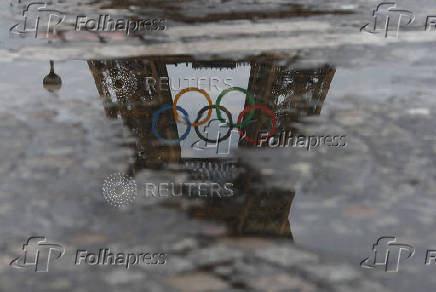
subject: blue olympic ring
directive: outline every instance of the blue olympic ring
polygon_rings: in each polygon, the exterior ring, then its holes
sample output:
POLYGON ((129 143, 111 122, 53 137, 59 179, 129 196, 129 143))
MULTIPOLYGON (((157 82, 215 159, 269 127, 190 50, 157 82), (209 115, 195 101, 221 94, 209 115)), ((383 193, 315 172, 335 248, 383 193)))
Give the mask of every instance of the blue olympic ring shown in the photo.
POLYGON ((156 127, 158 119, 161 113, 168 110, 172 110, 173 106, 172 105, 168 105, 161 108, 153 115, 152 124, 152 131, 155 136, 166 143, 170 144, 174 144, 178 143, 183 140, 189 135, 191 128, 191 122, 190 122, 188 113, 182 108, 179 106, 176 107, 177 110, 183 113, 184 117, 183 118, 187 124, 187 128, 185 134, 178 139, 176 140, 168 140, 161 137, 157 131, 156 127))

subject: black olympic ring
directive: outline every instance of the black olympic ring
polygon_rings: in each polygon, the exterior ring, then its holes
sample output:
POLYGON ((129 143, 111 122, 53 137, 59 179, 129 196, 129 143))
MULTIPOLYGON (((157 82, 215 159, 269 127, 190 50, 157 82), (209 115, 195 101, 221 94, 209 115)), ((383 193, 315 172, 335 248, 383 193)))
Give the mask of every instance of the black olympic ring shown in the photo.
MULTIPOLYGON (((227 115, 230 124, 226 124, 227 127, 228 125, 228 132, 222 137, 217 140, 212 140, 205 137, 201 134, 197 126, 194 127, 197 134, 200 139, 206 142, 211 143, 219 143, 227 139, 228 139, 231 134, 233 129, 233 125, 232 116, 230 112, 223 106, 219 106, 220 110, 223 110, 227 115)), ((196 119, 195 123, 199 123, 198 122, 202 116, 202 114, 206 111, 216 107, 215 105, 211 106, 206 106, 201 109, 198 113, 197 119, 196 119)))

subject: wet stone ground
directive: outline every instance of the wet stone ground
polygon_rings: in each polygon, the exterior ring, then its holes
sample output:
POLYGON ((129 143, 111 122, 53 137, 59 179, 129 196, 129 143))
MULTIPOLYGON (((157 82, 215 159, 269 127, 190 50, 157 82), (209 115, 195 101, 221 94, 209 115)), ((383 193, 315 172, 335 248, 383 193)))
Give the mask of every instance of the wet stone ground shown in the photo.
MULTIPOLYGON (((36 76, 27 76, 29 82, 10 84, 7 92, 2 92, 1 150, 5 157, 2 161, 1 216, 4 223, 2 230, 2 266, 0 273, 2 290, 8 291, 33 289, 37 291, 66 291, 140 289, 151 291, 293 291, 348 291, 353 288, 362 291, 384 291, 380 284, 364 279, 359 268, 346 260, 340 261, 322 253, 315 253, 293 245, 292 240, 259 236, 227 236, 225 224, 194 220, 179 210, 162 206, 162 201, 139 198, 129 209, 117 209, 106 203, 101 196, 101 185, 106 175, 124 170, 133 153, 131 145, 135 138, 124 131, 120 120, 107 120, 98 95, 73 96, 44 94, 40 85, 31 92, 36 76), (76 249, 96 250, 105 246, 114 251, 150 250, 168 253, 168 262, 160 267, 135 267, 128 270, 118 267, 73 266, 72 261, 76 249), (19 256, 21 243, 25 237, 43 235, 62 244, 67 250, 66 255, 53 266, 49 274, 17 271, 7 266, 12 256, 19 256), (22 97, 14 100, 13 95, 22 97)), ((76 62, 61 64, 66 88, 77 86, 83 79, 86 67, 76 62), (69 85, 65 77, 71 74, 80 76, 69 85)), ((3 80, 13 79, 27 72, 44 72, 40 63, 12 63, 4 66, 15 76, 4 76, 3 80)), ((165 177, 165 171, 157 175, 153 171, 136 172, 135 181, 156 181, 165 177)), ((87 90, 85 81, 82 90, 87 90)), ((191 203, 185 202, 183 208, 191 203)))
MULTIPOLYGON (((146 6, 143 1, 73 1, 66 3, 55 1, 54 5, 70 16, 82 11, 92 13, 111 10, 114 15, 153 15, 167 18, 169 27, 164 33, 126 38, 121 35, 75 34, 67 30, 49 42, 25 37, 11 37, 5 30, 0 33, 0 155, 0 239, 0 291, 412 291, 432 291, 434 266, 424 266, 425 252, 436 245, 434 205, 435 173, 435 122, 433 38, 416 27, 396 40, 372 37, 357 32, 377 3, 270 1, 245 2, 237 1, 149 1, 146 6), (255 104, 269 107, 277 120, 278 134, 284 131, 305 136, 344 135, 345 147, 320 146, 309 151, 304 147, 258 147, 242 139, 229 140, 230 154, 192 147, 198 137, 194 130, 181 144, 169 145, 157 139, 151 128, 153 114, 162 106, 173 104, 177 90, 148 89, 145 77, 162 78, 213 76, 232 77, 233 85, 245 88, 254 95, 255 104), (363 269, 358 264, 371 254, 371 247, 380 236, 394 236, 416 248, 416 255, 401 265, 399 274, 363 269), (107 247, 114 252, 165 252, 168 257, 164 265, 137 265, 132 267, 73 265, 77 249, 96 251, 107 247), (65 256, 51 263, 49 273, 12 269, 9 265, 12 259, 23 254, 22 245, 30 236, 42 236, 65 247, 65 256), (235 192, 232 197, 146 197, 143 192, 145 183, 176 182, 232 182, 235 192), (105 201, 101 188, 109 175, 124 173, 135 179, 138 189, 136 200, 127 207, 117 208, 105 201), (56 80, 49 72, 49 60, 55 60, 54 69, 62 84, 47 81, 56 80)), ((162 115, 157 127, 160 133, 175 139, 182 135, 186 126, 176 122, 169 111, 162 115)), ((240 111, 249 104, 249 99, 240 93, 229 95, 223 104, 232 114, 235 123, 240 111)), ((245 132, 252 137, 272 126, 267 114, 257 110, 252 122, 245 132)), ((8 28, 16 19, 21 6, 4 1, 0 25, 8 28)), ((193 117, 207 102, 201 97, 187 95, 178 102, 193 117)), ((431 13, 431 3, 405 1, 400 4, 414 10, 418 18, 431 13)), ((220 93, 209 89, 214 103, 220 93)))

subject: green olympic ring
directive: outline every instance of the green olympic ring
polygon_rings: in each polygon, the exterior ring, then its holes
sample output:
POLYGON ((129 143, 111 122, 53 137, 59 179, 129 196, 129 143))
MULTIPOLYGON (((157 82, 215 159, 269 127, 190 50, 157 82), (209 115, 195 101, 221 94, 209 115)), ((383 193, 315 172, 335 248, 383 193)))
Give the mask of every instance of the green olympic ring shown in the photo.
POLYGON ((255 109, 251 110, 249 114, 246 119, 245 119, 240 123, 238 123, 231 125, 225 122, 227 121, 223 118, 222 117, 220 107, 220 103, 222 98, 228 93, 232 91, 239 91, 246 94, 246 96, 248 96, 250 103, 251 106, 255 106, 255 101, 253 95, 251 94, 246 90, 242 88, 238 87, 231 87, 221 92, 216 101, 215 106, 218 119, 223 123, 225 123, 229 126, 231 126, 237 128, 243 128, 248 121, 252 119, 255 113, 255 109))

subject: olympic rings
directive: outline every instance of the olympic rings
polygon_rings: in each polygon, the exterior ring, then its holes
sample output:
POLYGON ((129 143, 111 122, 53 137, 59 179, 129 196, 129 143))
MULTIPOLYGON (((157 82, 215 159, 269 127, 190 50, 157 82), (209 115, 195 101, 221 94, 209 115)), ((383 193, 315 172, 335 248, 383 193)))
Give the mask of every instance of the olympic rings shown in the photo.
POLYGON ((243 139, 249 142, 258 144, 258 140, 253 139, 247 136, 241 129, 253 118, 256 109, 263 110, 271 116, 273 126, 267 138, 267 139, 274 135, 277 129, 277 122, 274 114, 267 106, 256 106, 255 103, 254 97, 244 89, 239 87, 232 87, 222 91, 216 101, 215 105, 213 105, 209 95, 207 92, 201 89, 193 87, 189 87, 180 91, 176 96, 173 105, 168 105, 161 108, 153 115, 152 124, 152 132, 157 138, 169 144, 175 144, 187 138, 193 125, 198 137, 204 141, 212 143, 218 143, 227 139, 231 134, 234 127, 237 127, 239 133, 243 139), (178 140, 168 140, 161 137, 157 131, 156 127, 160 115, 162 112, 173 109, 175 121, 179 122, 177 110, 178 111, 182 112, 184 116, 183 118, 184 122, 187 126, 186 132, 178 140), (182 95, 191 91, 195 91, 204 95, 210 104, 202 108, 198 113, 195 123, 190 122, 188 113, 181 107, 176 104, 182 95), (231 112, 219 104, 223 96, 232 91, 239 91, 246 94, 248 96, 251 106, 246 108, 239 114, 237 123, 233 124, 231 112), (198 126, 205 124, 210 120, 212 113, 212 109, 215 107, 218 119, 229 127, 229 129, 226 135, 216 140, 212 140, 204 137, 199 131, 198 126), (222 117, 221 110, 225 111, 229 120, 227 123, 222 117), (208 110, 208 115, 203 121, 199 121, 206 110, 208 110), (248 116, 243 120, 244 116, 248 113, 248 116))
POLYGON ((189 120, 189 116, 187 112, 182 108, 178 106, 175 108, 180 111, 184 114, 184 119, 187 123, 187 127, 186 131, 183 136, 176 140, 169 140, 162 138, 159 134, 156 129, 158 119, 161 113, 165 111, 170 110, 174 107, 170 105, 161 108, 153 115, 152 124, 152 131, 155 136, 159 139, 169 144, 174 144, 178 143, 186 138, 189 134, 192 126, 189 120))
MULTIPOLYGON (((204 137, 200 132, 197 125, 196 127, 195 125, 195 130, 199 138, 206 142, 213 143, 219 143, 227 139, 231 134, 233 129, 232 120, 232 116, 230 112, 225 107, 221 106, 220 107, 221 109, 226 112, 229 122, 227 125, 230 125, 228 129, 228 132, 222 137, 217 140, 212 140, 204 137)), ((199 112, 197 117, 196 122, 200 119, 202 115, 207 109, 210 109, 215 106, 204 106, 199 112)))
MULTIPOLYGON (((217 116, 219 120, 223 123, 225 123, 225 121, 222 117, 220 109, 220 103, 223 96, 232 91, 239 91, 246 94, 246 96, 248 96, 251 106, 255 106, 255 101, 253 95, 252 95, 246 90, 242 88, 238 87, 231 87, 221 92, 216 101, 216 106, 217 116)), ((252 110, 246 119, 241 123, 239 120, 237 124, 232 125, 233 127, 242 128, 245 126, 246 122, 247 122, 252 119, 256 111, 252 110)))
POLYGON ((176 107, 177 107, 177 103, 180 97, 184 94, 188 92, 195 91, 200 93, 205 96, 209 104, 209 109, 207 117, 201 122, 197 122, 192 124, 194 127, 202 125, 206 123, 210 118, 212 114, 212 106, 213 104, 211 99, 209 95, 205 90, 194 87, 189 87, 180 91, 175 97, 174 102, 172 107, 174 115, 176 122, 180 122, 179 119, 176 107))
MULTIPOLYGON (((267 138, 265 139, 267 139, 274 135, 276 131, 277 123, 274 113, 268 108, 265 106, 250 106, 246 108, 239 114, 238 121, 240 124, 243 118, 246 113, 255 109, 260 109, 266 112, 270 115, 272 120, 273 126, 267 138)), ((258 140, 257 140, 250 138, 243 133, 241 128, 238 128, 238 130, 243 139, 249 142, 256 144, 258 144, 258 140)))

